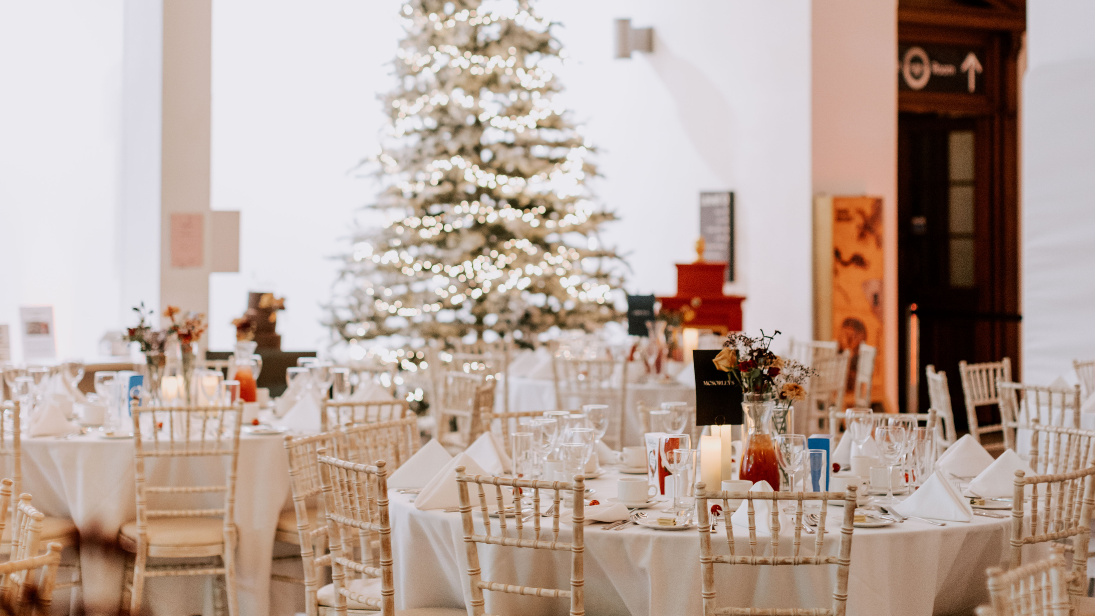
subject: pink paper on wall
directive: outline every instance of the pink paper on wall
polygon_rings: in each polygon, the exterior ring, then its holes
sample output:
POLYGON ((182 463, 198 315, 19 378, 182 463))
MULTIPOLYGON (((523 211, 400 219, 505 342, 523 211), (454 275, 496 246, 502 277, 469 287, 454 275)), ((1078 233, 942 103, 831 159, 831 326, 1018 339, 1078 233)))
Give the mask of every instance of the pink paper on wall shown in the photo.
POLYGON ((199 268, 204 266, 204 215, 200 213, 172 213, 170 217, 170 236, 171 268, 199 268))

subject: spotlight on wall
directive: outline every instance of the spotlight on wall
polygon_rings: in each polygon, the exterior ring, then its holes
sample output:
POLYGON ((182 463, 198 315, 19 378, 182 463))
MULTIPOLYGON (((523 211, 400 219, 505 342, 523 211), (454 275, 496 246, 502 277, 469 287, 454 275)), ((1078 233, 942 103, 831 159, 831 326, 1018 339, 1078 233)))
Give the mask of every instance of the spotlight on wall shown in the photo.
POLYGON ((653 52, 653 28, 632 28, 630 18, 615 19, 615 27, 616 35, 615 46, 616 50, 615 55, 616 59, 625 58, 630 58, 632 51, 653 52))

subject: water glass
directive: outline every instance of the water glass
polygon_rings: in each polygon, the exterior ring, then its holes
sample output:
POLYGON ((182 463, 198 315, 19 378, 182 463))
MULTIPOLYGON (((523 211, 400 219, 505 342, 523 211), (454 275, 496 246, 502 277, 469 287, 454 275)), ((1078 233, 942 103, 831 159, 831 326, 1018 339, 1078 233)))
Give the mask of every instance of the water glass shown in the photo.
MULTIPOLYGON (((223 395, 219 397, 223 405, 231 405, 240 400, 240 382, 235 380, 223 380, 223 395)), ((214 396, 209 399, 217 399, 219 396, 214 396)))
POLYGON ((331 386, 334 379, 332 371, 333 367, 329 362, 317 362, 311 364, 308 368, 311 378, 311 383, 316 389, 320 399, 326 399, 328 396, 328 390, 331 386))
POLYGON ((597 434, 597 439, 602 440, 607 431, 609 426, 609 405, 592 404, 582 406, 582 411, 597 434))
POLYGON ((650 429, 653 433, 678 433, 673 428, 672 413, 667 410, 653 410, 649 412, 650 429))
POLYGON ((806 450, 806 437, 798 434, 780 434, 775 436, 777 461, 788 483, 786 486, 780 485, 780 491, 794 491, 797 474, 804 466, 806 450))
POLYGON ((66 361, 61 364, 62 373, 74 390, 76 389, 83 378, 85 373, 85 364, 83 360, 75 359, 66 361))
POLYGON ((673 473, 674 489, 674 495, 672 504, 668 511, 681 512, 691 508, 684 504, 684 499, 688 494, 689 489, 693 482, 698 451, 693 449, 683 448, 678 448, 666 452, 666 466, 673 473))
POLYGON ((869 409, 847 409, 845 413, 845 420, 852 439, 853 446, 851 450, 851 456, 861 456, 865 455, 865 444, 871 437, 874 427, 876 419, 875 414, 869 409))
POLYGON ((807 449, 805 457, 805 463, 804 467, 806 471, 804 485, 804 492, 822 492, 826 491, 826 479, 828 475, 827 451, 816 449, 807 449))
POLYGON ((563 464, 563 481, 572 481, 575 476, 580 474, 584 474, 584 468, 587 446, 582 443, 564 443, 559 447, 560 453, 560 457, 563 464))
POLYGON ((688 404, 684 402, 664 402, 661 406, 661 410, 669 411, 670 417, 671 431, 675 433, 684 433, 687 426, 690 413, 690 409, 688 404))
POLYGON ((875 440, 882 460, 888 468, 887 496, 882 500, 876 501, 882 504, 896 504, 897 500, 893 497, 893 472, 899 466, 906 451, 908 435, 904 427, 900 426, 888 426, 875 429, 875 440))
POLYGON ((913 443, 910 458, 910 462, 912 474, 912 484, 918 487, 934 472, 935 456, 935 446, 934 435, 925 427, 916 427, 909 440, 913 443))

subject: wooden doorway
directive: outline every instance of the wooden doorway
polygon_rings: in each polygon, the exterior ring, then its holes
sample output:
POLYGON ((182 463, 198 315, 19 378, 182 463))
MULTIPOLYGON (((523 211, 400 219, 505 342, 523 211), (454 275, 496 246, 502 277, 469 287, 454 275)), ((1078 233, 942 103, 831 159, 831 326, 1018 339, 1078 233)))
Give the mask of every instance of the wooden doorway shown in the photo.
POLYGON ((925 411, 929 406, 923 368, 930 363, 948 374, 956 424, 961 432, 966 425, 958 361, 991 361, 1010 356, 1018 379, 1020 338, 1018 228, 1018 59, 1025 27, 1025 9, 1019 0, 952 2, 902 0, 899 6, 898 82, 899 92, 898 147, 898 293, 900 312, 900 394, 905 410, 925 411))

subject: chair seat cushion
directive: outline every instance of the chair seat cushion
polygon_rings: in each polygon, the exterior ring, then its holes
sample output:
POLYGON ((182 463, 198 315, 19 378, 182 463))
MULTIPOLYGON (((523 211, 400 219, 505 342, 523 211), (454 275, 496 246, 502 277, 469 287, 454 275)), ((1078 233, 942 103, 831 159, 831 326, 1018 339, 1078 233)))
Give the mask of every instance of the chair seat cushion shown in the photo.
MULTIPOLYGON (((347 587, 351 592, 371 598, 381 599, 381 580, 377 578, 358 578, 350 581, 347 587)), ((333 584, 327 584, 319 589, 317 596, 318 603, 322 606, 335 607, 335 590, 333 584)), ((371 607, 365 604, 347 598, 347 608, 362 610, 379 610, 379 607, 371 607)))
POLYGON ((1078 597, 1076 603, 1077 610, 1076 613, 1080 616, 1095 616, 1095 598, 1087 597, 1078 597))
MULTIPOLYGON (((148 543, 153 546, 175 547, 204 546, 222 544, 224 540, 224 521, 217 518, 153 518, 148 520, 148 543)), ((137 539, 137 521, 129 521, 120 528, 119 534, 135 543, 137 539)))
MULTIPOLYGON (((67 540, 75 541, 78 537, 78 529, 71 519, 46 516, 43 520, 43 528, 39 540, 43 550, 45 550, 46 543, 56 541, 67 544, 67 540)), ((4 527, 2 537, 2 546, 0 553, 5 554, 10 554, 12 524, 8 522, 4 527)))
MULTIPOLYGON (((279 531, 295 533, 298 532, 296 514, 294 509, 290 509, 282 512, 279 516, 277 524, 277 530, 279 531)), ((307 512, 313 531, 316 527, 316 520, 317 510, 313 507, 308 507, 307 512)))

